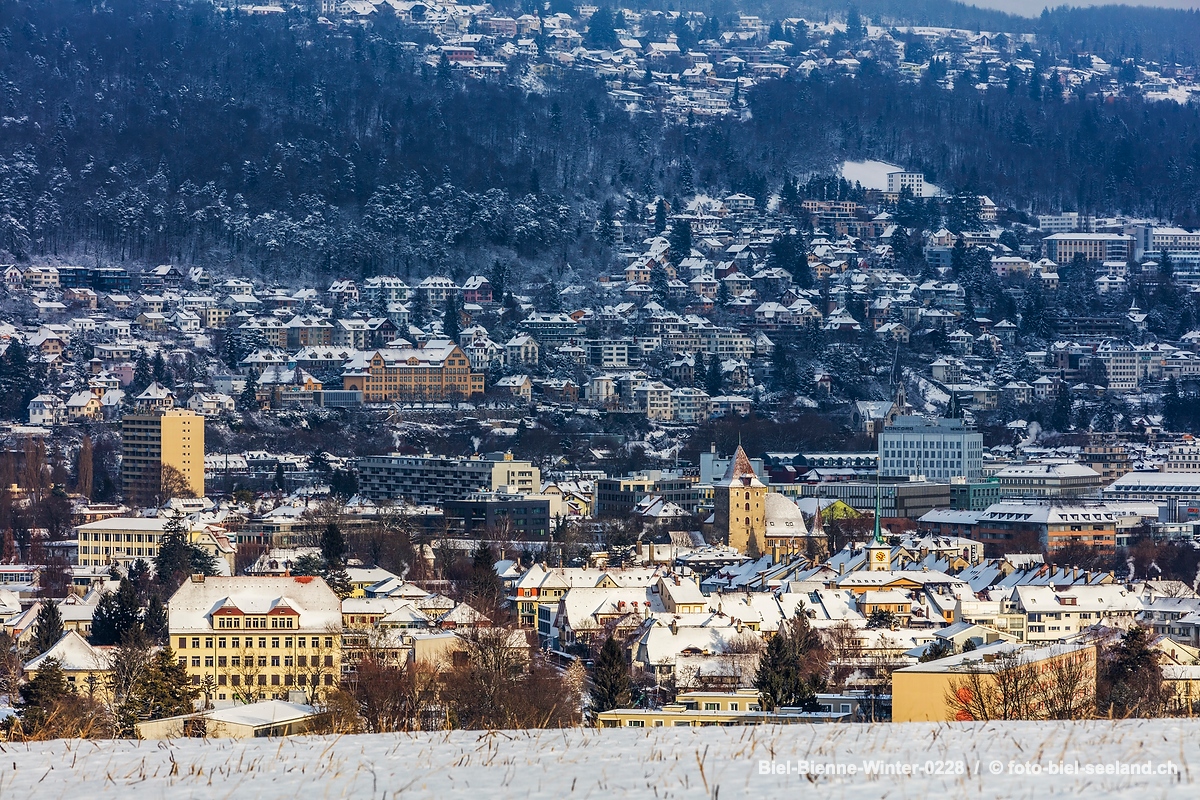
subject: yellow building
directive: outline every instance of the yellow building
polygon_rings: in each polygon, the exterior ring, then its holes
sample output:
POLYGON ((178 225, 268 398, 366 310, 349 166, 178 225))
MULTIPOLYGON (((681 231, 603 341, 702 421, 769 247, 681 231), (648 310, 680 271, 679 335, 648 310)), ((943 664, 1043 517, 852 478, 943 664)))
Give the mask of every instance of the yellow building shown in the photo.
POLYGON ((1018 704, 1029 712, 1021 718, 1042 719, 1045 693, 1057 684, 1069 680, 1075 684, 1075 701, 1080 708, 1092 707, 1095 701, 1096 651, 1094 646, 1081 644, 1069 645, 1058 644, 1035 648, 999 641, 972 651, 898 669, 892 675, 892 721, 897 722, 928 721, 973 721, 979 708, 1018 704), (998 680, 1009 670, 1028 670, 1028 678, 998 680), (1002 698, 1006 690, 1001 686, 1019 686, 1020 699, 1002 698))
POLYGON ((25 679, 32 680, 48 660, 57 661, 69 685, 77 692, 105 702, 110 699, 109 689, 112 666, 112 647, 93 647, 78 630, 68 630, 61 639, 48 650, 25 664, 25 679))
POLYGON ((126 415, 122 419, 122 490, 126 500, 145 505, 159 505, 169 498, 163 497, 163 468, 169 467, 176 471, 186 485, 187 490, 197 497, 204 497, 204 417, 189 410, 172 409, 159 413, 144 413, 126 415))
POLYGON ((351 361, 343 373, 343 389, 363 392, 363 402, 387 402, 397 400, 442 400, 469 399, 484 392, 484 374, 471 371, 469 359, 457 345, 448 340, 434 340, 419 348, 381 349, 370 352, 351 361))
MULTIPOLYGON (((152 561, 157 555, 163 532, 170 519, 163 517, 113 517, 77 526, 75 530, 78 544, 77 565, 87 567, 103 567, 116 564, 127 567, 137 560, 152 561)), ((236 547, 228 538, 224 529, 216 526, 187 523, 189 527, 189 541, 227 564, 230 574, 234 571, 236 547)))
POLYGON ((168 607, 170 640, 181 665, 185 666, 194 686, 207 687, 211 699, 250 702, 265 699, 286 699, 290 690, 306 691, 311 698, 337 685, 341 671, 341 612, 339 599, 321 578, 308 576, 288 577, 193 577, 184 583, 171 599, 168 607))

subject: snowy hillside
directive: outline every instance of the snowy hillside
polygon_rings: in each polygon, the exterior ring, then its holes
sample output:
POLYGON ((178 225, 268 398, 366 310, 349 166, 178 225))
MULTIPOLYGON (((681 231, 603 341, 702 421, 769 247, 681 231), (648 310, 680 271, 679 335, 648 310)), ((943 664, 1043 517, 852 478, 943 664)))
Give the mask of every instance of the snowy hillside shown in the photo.
POLYGON ((0 750, 0 798, 239 798, 243 800, 393 797, 466 798, 518 797, 525 798, 604 797, 711 798, 810 796, 812 787, 828 798, 1043 797, 1054 795, 1137 798, 1194 795, 1200 767, 1200 723, 1184 720, 966 725, 901 724, 475 733, 294 738, 274 740, 5 744, 0 750), (1096 763, 1118 774, 1148 764, 1155 775, 1084 774, 1096 763), (843 774, 832 776, 799 774, 803 759, 843 774), (1050 775, 1051 764, 1066 764, 1081 774, 1050 775), (765 774, 770 762, 792 774, 765 774), (1041 764, 1042 774, 1034 774, 1025 764, 1041 764), (884 769, 896 774, 863 774, 884 769))

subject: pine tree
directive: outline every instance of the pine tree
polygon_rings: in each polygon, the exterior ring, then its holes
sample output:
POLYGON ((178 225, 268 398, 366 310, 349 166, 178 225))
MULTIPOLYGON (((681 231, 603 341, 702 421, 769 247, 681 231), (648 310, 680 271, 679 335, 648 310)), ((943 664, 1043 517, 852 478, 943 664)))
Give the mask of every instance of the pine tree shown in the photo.
POLYGON ((90 640, 92 644, 100 646, 118 644, 127 636, 140 637, 142 633, 141 620, 141 606, 133 586, 128 578, 122 578, 117 591, 102 594, 93 615, 90 640))
POLYGON ((134 736, 137 722, 166 718, 190 713, 195 710, 194 703, 197 693, 191 683, 185 667, 178 663, 171 648, 164 647, 138 667, 138 674, 131 684, 129 693, 117 710, 117 720, 120 733, 125 736, 134 736))
POLYGON ((336 524, 331 523, 326 526, 322 534, 320 543, 322 559, 329 568, 338 565, 342 565, 347 549, 345 538, 336 524))
POLYGON ((443 317, 443 332, 445 337, 456 343, 458 342, 460 331, 460 321, 458 305, 455 297, 453 293, 448 293, 446 298, 443 317))
POLYGON ((59 659, 50 658, 43 663, 32 678, 20 688, 21 728, 28 734, 34 734, 44 726, 51 715, 54 705, 62 698, 73 693, 71 685, 67 680, 59 659))
POLYGON ((142 621, 142 628, 147 638, 157 644, 165 644, 168 640, 168 617, 167 610, 159 595, 155 593, 150 596, 142 621))
POLYGON ((46 652, 64 636, 64 627, 62 618, 56 602, 49 600, 44 600, 41 605, 35 623, 34 635, 30 646, 34 654, 39 655, 46 652))
POLYGON ((723 377, 721 369, 721 360, 717 354, 712 354, 708 360, 708 368, 705 383, 705 390, 711 398, 721 395, 723 387, 723 377))
POLYGON ((216 556, 190 542, 190 527, 186 517, 178 511, 168 521, 164 527, 157 556, 154 561, 156 578, 164 596, 171 596, 187 577, 192 574, 215 575, 217 570, 216 556))
POLYGON ((91 498, 93 483, 93 446, 90 436, 85 435, 82 440, 76 464, 76 489, 86 500, 91 498))
POLYGON ((760 662, 755 681, 763 709, 773 710, 783 707, 796 707, 815 711, 815 694, 824 688, 822 671, 826 662, 819 634, 812 629, 802 605, 792 620, 781 623, 778 631, 770 640, 760 662))
POLYGON ((591 695, 591 710, 594 715, 601 712, 630 706, 632 687, 628 668, 621 647, 613 637, 609 636, 602 647, 595 663, 593 678, 593 689, 591 695))
POLYGON ((650 276, 650 286, 653 299, 659 303, 665 305, 669 298, 669 277, 667 272, 663 266, 657 264, 651 269, 650 276))
POLYGON ((244 413, 254 412, 260 410, 260 408, 257 396, 258 384, 257 376, 252 372, 249 376, 246 381, 245 387, 237 399, 236 404, 237 409, 244 413))
POLYGON ((655 206, 654 219, 654 230, 656 234, 660 234, 666 229, 667 223, 667 215, 665 202, 661 197, 655 206))
POLYGON ((674 221, 668 238, 669 256, 671 263, 677 265, 690 256, 692 247, 692 233, 690 224, 684 219, 674 221))

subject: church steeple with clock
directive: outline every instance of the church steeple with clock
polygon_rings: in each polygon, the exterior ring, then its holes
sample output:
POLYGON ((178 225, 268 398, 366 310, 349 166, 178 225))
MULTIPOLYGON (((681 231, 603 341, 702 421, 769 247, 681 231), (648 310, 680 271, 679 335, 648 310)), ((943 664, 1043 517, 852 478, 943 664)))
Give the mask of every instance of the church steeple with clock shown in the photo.
POLYGON ((876 499, 874 519, 874 532, 872 538, 866 547, 867 561, 867 570, 872 571, 887 571, 891 569, 890 555, 891 549, 890 545, 883 539, 881 525, 881 501, 879 484, 877 475, 876 499))

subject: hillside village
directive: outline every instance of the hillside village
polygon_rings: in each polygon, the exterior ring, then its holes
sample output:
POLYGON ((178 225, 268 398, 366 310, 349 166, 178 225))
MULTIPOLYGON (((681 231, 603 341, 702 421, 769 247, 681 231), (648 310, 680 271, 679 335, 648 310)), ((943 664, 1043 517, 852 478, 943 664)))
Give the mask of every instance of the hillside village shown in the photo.
MULTIPOLYGON (((1106 97, 1138 95, 1152 101, 1189 102, 1197 88, 1194 68, 1131 58, 1113 64, 1083 49, 1061 58, 1039 44, 1036 34, 887 24, 878 19, 869 22, 853 12, 838 21, 791 18, 773 20, 740 12, 725 19, 698 11, 616 10, 608 6, 581 5, 577 9, 507 16, 488 4, 425 3, 408 0, 374 3, 368 0, 322 1, 320 22, 332 28, 378 27, 398 24, 429 41, 406 43, 411 50, 424 56, 431 68, 441 67, 474 78, 508 79, 516 73, 534 82, 575 70, 604 80, 614 101, 633 113, 656 113, 691 122, 745 113, 745 93, 761 81, 793 75, 855 74, 867 64, 914 81, 929 80, 952 90, 956 84, 1010 91, 1033 91, 1057 98, 1074 95, 1106 97)), ((286 15, 288 4, 241 7, 249 14, 286 15)))
POLYGON ((780 212, 743 195, 654 203, 613 227, 624 267, 593 279, 522 285, 500 263, 488 275, 339 279, 324 287, 270 286, 196 267, 7 266, 4 270, 3 430, 0 588, 10 729, 27 736, 61 695, 109 709, 116 732, 149 738, 221 730, 223 735, 504 725, 592 723, 608 727, 810 721, 993 719, 995 707, 954 701, 963 688, 1033 668, 1043 675, 1015 716, 1191 714, 1200 684, 1200 598, 1195 585, 1200 449, 1188 433, 1200 332, 1164 309, 1189 307, 1200 273, 1200 236, 1148 220, 1060 215, 1022 218, 981 196, 928 194, 921 175, 894 170, 882 191, 840 181, 802 185, 787 199, 811 226, 780 226, 780 212), (528 691, 492 698, 486 712, 469 688, 492 658, 503 658, 512 679, 566 698, 548 718, 529 708, 528 691), (156 705, 113 683, 136 644, 178 700, 156 705), (412 707, 401 718, 372 716, 382 686, 407 686, 412 707), (1150 672, 1114 673, 1120 649, 1146 654, 1150 672), (776 692, 763 687, 789 657, 805 666, 776 692), (1119 686, 1146 679, 1155 687, 1131 701, 1119 686), (919 216, 945 221, 931 232, 906 223, 919 216))

